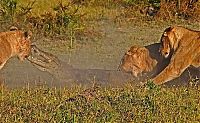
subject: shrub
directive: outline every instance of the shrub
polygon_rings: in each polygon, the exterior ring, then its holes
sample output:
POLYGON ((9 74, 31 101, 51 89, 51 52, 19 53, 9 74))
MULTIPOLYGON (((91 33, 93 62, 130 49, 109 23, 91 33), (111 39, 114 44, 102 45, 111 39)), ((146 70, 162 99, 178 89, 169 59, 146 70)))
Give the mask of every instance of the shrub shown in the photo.
POLYGON ((187 19, 193 19, 198 21, 199 20, 200 6, 198 2, 197 1, 185 0, 179 1, 181 0, 161 0, 160 5, 160 9, 158 13, 157 17, 164 20, 169 19, 173 20, 174 19, 178 18, 187 19))
POLYGON ((8 20, 13 21, 14 17, 15 13, 16 15, 17 4, 17 0, 1 0, 0 3, 1 14, 1 18, 4 20, 8 20))

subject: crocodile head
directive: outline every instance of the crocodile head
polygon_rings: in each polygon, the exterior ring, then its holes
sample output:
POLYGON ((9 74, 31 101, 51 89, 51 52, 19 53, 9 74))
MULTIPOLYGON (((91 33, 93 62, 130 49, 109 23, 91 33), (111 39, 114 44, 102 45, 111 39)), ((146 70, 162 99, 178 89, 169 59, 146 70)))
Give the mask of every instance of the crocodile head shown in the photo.
POLYGON ((40 49, 35 45, 31 45, 31 53, 29 57, 27 58, 29 62, 30 61, 35 67, 37 67, 39 70, 48 72, 52 73, 54 71, 58 70, 60 68, 61 64, 60 60, 57 57, 50 53, 43 51, 40 49))

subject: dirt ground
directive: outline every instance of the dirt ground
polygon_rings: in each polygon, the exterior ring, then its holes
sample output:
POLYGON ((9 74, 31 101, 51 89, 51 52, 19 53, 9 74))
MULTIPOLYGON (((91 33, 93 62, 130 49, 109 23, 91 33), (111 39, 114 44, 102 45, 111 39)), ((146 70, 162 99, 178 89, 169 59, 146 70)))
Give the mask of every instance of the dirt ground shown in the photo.
MULTIPOLYGON (((134 24, 117 24, 110 20, 103 20, 98 22, 91 22, 91 27, 101 36, 94 36, 94 38, 82 37, 76 40, 74 44, 76 48, 70 51, 64 46, 58 47, 54 43, 53 41, 46 41, 47 39, 45 37, 35 42, 42 50, 50 52, 56 55, 60 59, 65 62, 72 65, 74 68, 87 69, 99 69, 112 70, 116 70, 119 64, 120 60, 124 54, 125 51, 131 46, 136 44, 139 45, 146 45, 158 42, 164 29, 170 25, 165 24, 161 25, 146 25, 138 26, 134 24)), ((48 74, 50 73, 40 71, 27 61, 22 63, 15 58, 11 58, 2 70, 0 71, 1 75, 1 80, 6 86, 14 88, 17 87, 26 87, 36 85, 46 85, 54 87, 54 86, 59 87, 67 86, 66 84, 61 82, 57 82, 53 75, 48 74)), ((200 30, 200 24, 192 28, 200 30)), ((200 70, 198 74, 200 75, 200 70)))

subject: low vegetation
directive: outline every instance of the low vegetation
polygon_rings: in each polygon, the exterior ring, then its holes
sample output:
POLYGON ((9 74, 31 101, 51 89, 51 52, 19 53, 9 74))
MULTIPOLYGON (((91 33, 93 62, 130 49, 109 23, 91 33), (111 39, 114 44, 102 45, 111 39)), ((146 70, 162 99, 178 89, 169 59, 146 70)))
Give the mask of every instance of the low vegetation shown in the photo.
POLYGON ((88 89, 79 86, 69 89, 64 89, 42 87, 18 89, 7 90, 2 88, 0 92, 0 106, 0 121, 3 122, 74 122, 142 122, 200 122, 200 101, 199 103, 200 88, 196 86, 192 86, 175 88, 165 88, 156 86, 149 82, 146 86, 142 87, 132 87, 131 85, 121 88, 114 88, 92 87, 88 89))
POLYGON ((176 20, 183 19, 191 21, 199 21, 200 6, 198 1, 184 0, 180 2, 179 0, 169 0, 171 1, 163 0, 113 0, 115 1, 108 0, 104 0, 100 1, 96 0, 71 0, 67 1, 45 0, 43 2, 35 0, 28 1, 24 0, 2 0, 0 3, 0 24, 4 25, 5 27, 9 25, 14 25, 19 26, 23 28, 30 28, 36 33, 42 34, 46 36, 56 35, 60 35, 64 34, 68 37, 73 36, 77 32, 81 32, 89 26, 87 21, 93 21, 112 18, 114 22, 123 21, 123 20, 128 21, 138 22, 139 20, 146 21, 152 20, 152 18, 156 19, 157 21, 162 20, 174 21, 176 20), (153 8, 152 12, 149 12, 147 7, 151 7, 153 8), (146 15, 154 16, 155 17, 145 18, 146 15))

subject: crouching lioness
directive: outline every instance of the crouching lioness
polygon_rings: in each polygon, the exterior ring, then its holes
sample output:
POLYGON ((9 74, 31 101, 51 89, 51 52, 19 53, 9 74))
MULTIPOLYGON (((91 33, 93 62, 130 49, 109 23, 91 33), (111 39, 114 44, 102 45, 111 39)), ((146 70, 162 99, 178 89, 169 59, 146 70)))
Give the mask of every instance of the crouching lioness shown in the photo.
POLYGON ((30 38, 32 34, 30 33, 32 32, 24 32, 15 28, 11 28, 10 31, 4 32, 0 32, 0 69, 2 69, 2 68, 9 59, 14 56, 18 56, 19 60, 22 61, 27 57, 28 57, 31 50, 31 43, 30 38))
POLYGON ((159 73, 169 64, 170 58, 164 59, 163 58, 159 52, 160 44, 161 43, 154 43, 156 44, 152 44, 145 46, 137 46, 135 45, 130 48, 124 55, 119 66, 119 69, 123 71, 132 73, 132 75, 136 77, 141 74, 144 73, 151 73, 151 76, 148 77, 153 77, 157 75, 159 73))
POLYGON ((139 46, 133 45, 135 46, 133 46, 126 52, 121 61, 120 67, 119 65, 120 70, 122 70, 126 72, 131 72, 133 76, 137 77, 137 76, 143 72, 148 72, 152 71, 155 66, 156 66, 157 62, 157 60, 151 57, 150 58, 149 50, 147 48, 139 46))

